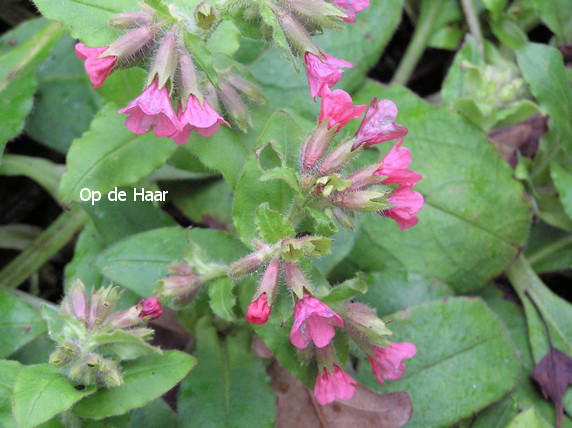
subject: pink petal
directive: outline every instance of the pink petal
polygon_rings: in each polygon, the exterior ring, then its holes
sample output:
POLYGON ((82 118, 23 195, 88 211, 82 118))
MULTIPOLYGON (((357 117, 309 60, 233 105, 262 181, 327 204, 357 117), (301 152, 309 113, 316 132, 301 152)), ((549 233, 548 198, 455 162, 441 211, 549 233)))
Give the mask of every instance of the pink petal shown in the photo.
POLYGON ((327 86, 329 88, 334 86, 341 78, 343 74, 343 70, 340 68, 349 68, 353 67, 351 63, 326 54, 323 59, 309 52, 308 51, 305 55, 306 72, 312 98, 315 100, 315 97, 319 95, 323 88, 327 86))
POLYGON ((341 89, 330 91, 329 87, 324 86, 321 91, 322 103, 319 121, 321 122, 327 119, 328 121, 328 130, 335 126, 339 126, 335 132, 339 132, 349 121, 360 117, 367 107, 366 105, 362 105, 354 106, 350 95, 341 89))

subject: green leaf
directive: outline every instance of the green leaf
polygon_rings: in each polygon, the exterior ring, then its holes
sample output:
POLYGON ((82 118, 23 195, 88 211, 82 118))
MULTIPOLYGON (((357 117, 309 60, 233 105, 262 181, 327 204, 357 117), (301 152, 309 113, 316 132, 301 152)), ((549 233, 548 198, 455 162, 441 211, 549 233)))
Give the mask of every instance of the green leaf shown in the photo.
POLYGON ((177 425, 177 420, 176 415, 168 404, 163 399, 159 398, 140 408, 135 410, 131 417, 127 428, 137 428, 145 426, 157 428, 171 428, 177 425))
POLYGON ((94 392, 96 388, 90 385, 81 390, 76 389, 70 381, 54 367, 47 365, 38 365, 36 366, 29 366, 21 370, 16 379, 13 396, 13 413, 19 427, 23 428, 34 427, 48 421, 53 417, 68 410, 76 403, 94 392))
POLYGON ((143 135, 137 135, 130 132, 124 125, 125 117, 117 113, 118 107, 112 104, 108 104, 96 115, 89 129, 81 138, 74 140, 67 157, 67 170, 62 179, 60 189, 60 196, 64 202, 76 201, 80 200, 80 191, 85 188, 95 191, 100 191, 104 200, 106 194, 117 186, 129 185, 147 176, 157 168, 165 163, 176 150, 177 146, 171 141, 165 138, 157 138, 150 132, 143 135))
POLYGON ((405 311, 386 316, 393 321, 391 325, 394 335, 391 340, 396 342, 407 341, 414 343, 417 349, 416 356, 406 361, 407 371, 399 381, 388 381, 382 388, 372 375, 370 365, 365 358, 360 360, 357 379, 380 392, 407 391, 411 397, 415 411, 409 425, 413 427, 448 426, 479 411, 500 398, 514 386, 518 372, 518 359, 513 349, 511 342, 500 321, 480 299, 470 298, 449 298, 442 301, 430 302, 410 307, 405 311))
POLYGON ((73 408, 73 413, 80 417, 100 420, 104 418, 123 414, 133 409, 139 408, 161 396, 172 388, 186 376, 196 363, 196 359, 191 355, 178 351, 170 350, 161 355, 152 355, 135 360, 125 365, 123 371, 123 385, 113 388, 101 388, 92 396, 82 401, 73 408))
MULTIPOLYGON (((9 225, 0 226, 0 249, 6 249, 22 251, 29 247, 32 243, 41 233, 42 229, 36 226, 21 224, 11 224, 9 225)), ((5 161, 0 168, 0 172, 6 164, 5 161)))
POLYGON ((39 335, 46 331, 46 325, 39 314, 34 308, 11 295, 0 291, 0 357, 4 357, 11 354, 34 339, 39 335))
POLYGON ((15 428, 16 426, 12 413, 12 407, 11 398, 14 384, 15 384, 17 376, 24 367, 16 361, 0 360, 0 426, 7 428, 15 428))
POLYGON ((449 286, 441 281, 411 272, 402 272, 386 270, 385 271, 366 274, 364 279, 368 287, 367 293, 358 297, 358 301, 368 304, 377 309, 379 315, 386 315, 398 311, 403 310, 410 306, 439 299, 453 295, 453 293, 449 286))
POLYGON ((566 162, 562 159, 557 159, 555 156, 550 162, 550 174, 559 195, 559 200, 562 205, 564 210, 569 217, 572 218, 572 172, 570 172, 570 162, 566 162))
POLYGON ((549 27, 551 31, 555 33, 561 43, 569 41, 572 29, 570 27, 570 17, 572 14, 572 6, 570 2, 566 0, 533 0, 533 3, 543 22, 549 27))
POLYGON ((572 236, 568 233, 560 229, 552 227, 543 222, 539 222, 532 227, 530 238, 525 250, 525 255, 536 272, 541 273, 568 269, 572 268, 572 236))
POLYGON ((151 354, 162 354, 161 349, 151 345, 141 338, 122 330, 117 329, 110 333, 98 333, 92 336, 91 340, 98 346, 101 346, 106 348, 117 355, 122 360, 128 360, 151 354))
POLYGON ((562 147, 567 154, 572 155, 572 122, 570 118, 572 114, 572 91, 569 86, 566 77, 562 54, 555 48, 541 44, 529 43, 516 51, 518 63, 523 75, 533 94, 542 108, 547 112, 550 118, 549 125, 551 132, 555 132, 562 147))
POLYGON ((33 95, 37 86, 36 74, 38 67, 50 52, 62 33, 60 25, 53 23, 46 26, 26 42, 0 56, 0 109, 3 113, 2 121, 0 125, 0 153, 7 141, 21 133, 23 129, 25 118, 32 109, 33 101, 33 95))
POLYGON ((156 281, 168 275, 166 268, 170 264, 182 260, 189 242, 196 244, 205 250, 209 261, 217 263, 230 264, 246 254, 246 248, 231 234, 211 229, 195 229, 187 230, 177 227, 153 230, 135 235, 112 246, 100 255, 97 261, 97 266, 105 277, 143 296, 150 296, 156 287, 156 281))
POLYGON ((505 428, 526 428, 530 427, 541 428, 549 428, 552 426, 546 422, 538 413, 534 407, 530 407, 529 409, 516 416, 505 428))
POLYGON ((326 305, 343 302, 356 296, 367 294, 368 289, 368 285, 363 275, 359 274, 357 276, 342 283, 332 288, 329 294, 320 298, 326 305))
POLYGON ((103 278, 95 266, 95 261, 98 255, 104 250, 106 246, 105 242, 96 229, 93 222, 89 222, 80 234, 76 242, 72 260, 66 266, 64 272, 65 283, 63 288, 66 290, 78 279, 87 284, 97 287, 101 284, 103 278))
POLYGON ((224 427, 273 427, 276 409, 275 401, 263 363, 250 352, 250 335, 244 330, 227 336, 224 340, 219 338, 217 332, 208 318, 202 318, 197 325, 197 368, 182 382, 178 400, 179 423, 181 427, 205 427, 209 426, 224 427))
POLYGON ((220 24, 209 38, 206 45, 211 52, 219 52, 227 55, 231 57, 237 52, 240 46, 240 30, 234 25, 232 21, 224 20, 220 24))
POLYGON ((279 212, 271 209, 268 203, 263 203, 256 209, 255 216, 255 222, 257 234, 264 241, 273 244, 287 237, 295 237, 295 232, 294 228, 285 216, 279 212))
POLYGON ((290 188, 296 192, 300 191, 299 181, 295 169, 288 167, 278 167, 265 170, 259 180, 263 182, 275 180, 281 180, 290 186, 290 188))
MULTIPOLYGON (((327 31, 322 35, 314 37, 315 42, 325 51, 329 54, 353 63, 353 68, 345 69, 343 79, 335 86, 351 93, 362 85, 367 73, 378 61, 383 50, 391 38, 401 19, 403 0, 372 0, 369 8, 357 15, 355 24, 345 25, 343 30, 337 31, 327 31)), ((251 63, 251 70, 255 78, 264 90, 271 108, 291 107, 297 111, 317 113, 319 109, 319 103, 314 103, 310 98, 307 79, 304 72, 297 73, 291 65, 287 64, 278 49, 267 49, 251 63)))
POLYGON ((366 102, 374 96, 392 99, 400 109, 398 121, 410 130, 404 143, 412 153, 412 169, 422 174, 423 178, 415 188, 424 195, 425 203, 419 215, 419 225, 401 232, 391 220, 380 217, 364 223, 348 259, 359 269, 367 271, 394 270, 415 272, 444 281, 456 290, 463 292, 476 289, 488 279, 500 273, 515 256, 526 241, 530 222, 530 216, 521 185, 512 179, 512 170, 495 152, 484 133, 447 108, 432 106, 400 87, 382 88, 371 81, 356 97, 357 102, 366 102))
POLYGON ((211 308, 216 315, 227 321, 234 321, 235 319, 233 308, 236 302, 236 297, 233 292, 235 287, 235 283, 227 277, 224 277, 217 279, 208 285, 209 303, 211 308))
POLYGON ((264 23, 272 29, 272 38, 277 47, 281 50, 282 56, 290 60, 295 64, 295 60, 291 50, 290 45, 284 33, 277 17, 273 10, 265 2, 261 1, 258 5, 260 9, 260 15, 264 23))
MULTIPOLYGON (((256 232, 255 220, 252 214, 261 203, 268 203, 268 207, 278 212, 285 212, 291 203, 292 191, 290 187, 282 181, 261 182, 260 179, 263 173, 259 166, 256 153, 251 153, 246 161, 243 172, 236 187, 233 210, 235 224, 238 234, 242 241, 248 244, 255 238, 256 232)), ((302 137, 302 130, 290 115, 282 111, 276 111, 269 120, 257 141, 253 151, 264 146, 273 140, 274 148, 285 160, 288 165, 296 165, 299 148, 302 137)))
POLYGON ((64 28, 74 39, 78 39, 90 47, 107 46, 121 34, 119 31, 108 25, 109 19, 115 15, 123 12, 139 10, 139 0, 118 0, 111 2, 107 0, 91 0, 88 2, 73 0, 34 0, 35 5, 43 16, 49 19, 61 22, 64 28))

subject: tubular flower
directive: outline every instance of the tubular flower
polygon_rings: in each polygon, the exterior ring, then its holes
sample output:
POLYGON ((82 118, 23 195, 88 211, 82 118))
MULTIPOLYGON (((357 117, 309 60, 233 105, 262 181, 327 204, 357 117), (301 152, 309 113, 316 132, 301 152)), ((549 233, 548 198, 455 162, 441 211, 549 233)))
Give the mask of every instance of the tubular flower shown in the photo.
POLYGON ((143 318, 146 317, 151 317, 148 319, 153 320, 158 318, 162 315, 163 311, 160 303, 156 297, 150 297, 140 301, 138 305, 141 306, 141 311, 139 317, 143 318))
POLYGON ((372 174, 375 176, 379 176, 386 177, 380 182, 383 184, 397 184, 407 186, 412 186, 422 179, 421 175, 414 171, 408 169, 411 162, 411 152, 406 148, 401 146, 403 140, 399 140, 385 157, 382 161, 382 165, 372 174))
POLYGON ((305 55, 306 72, 312 98, 315 100, 315 97, 319 95, 324 87, 331 87, 338 83, 343 74, 343 70, 340 68, 353 68, 352 64, 348 62, 326 54, 324 54, 323 59, 307 51, 305 55))
POLYGON ((307 347, 311 341, 320 349, 328 345, 335 335, 334 326, 344 328, 344 323, 341 317, 325 304, 309 294, 305 294, 303 299, 297 300, 294 310, 294 323, 290 335, 290 340, 293 345, 299 349, 303 349, 307 347))
POLYGON ((408 133, 407 128, 395 123, 398 112, 397 106, 391 100, 381 100, 379 102, 374 98, 366 112, 364 119, 360 127, 355 135, 355 142, 353 146, 354 150, 364 144, 366 147, 386 141, 403 138, 408 133))
POLYGON ((367 107, 366 105, 360 105, 354 106, 350 95, 341 89, 337 89, 331 92, 328 86, 324 86, 320 93, 322 100, 319 122, 326 120, 328 129, 337 126, 336 132, 339 132, 349 121, 360 117, 367 107))
POLYGON ((249 306, 246 314, 246 318, 248 322, 257 324, 261 325, 266 323, 268 319, 271 312, 271 308, 268 304, 266 293, 263 293, 255 300, 251 302, 249 306))
POLYGON ((361 12, 369 7, 369 0, 333 0, 334 3, 345 11, 347 18, 343 19, 346 23, 355 23, 356 19, 355 18, 355 14, 361 12))
POLYGON ((403 362, 404 359, 412 358, 416 353, 416 347, 411 343, 407 342, 395 343, 390 341, 390 347, 383 348, 379 347, 373 347, 374 357, 368 356, 372 369, 372 374, 376 375, 376 379, 382 386, 384 383, 384 379, 389 380, 397 380, 402 377, 406 370, 405 364, 403 362))
POLYGON ((221 124, 231 127, 210 105, 205 98, 201 104, 194 95, 190 95, 188 101, 186 108, 184 110, 179 104, 178 119, 181 125, 181 130, 172 137, 175 143, 179 145, 185 144, 193 130, 201 136, 208 137, 217 132, 221 124))
POLYGON ((413 191, 411 186, 400 186, 391 193, 388 199, 391 204, 396 205, 392 208, 381 212, 381 214, 393 219, 398 223, 400 230, 403 230, 415 226, 418 222, 417 214, 422 208, 424 201, 423 197, 420 193, 413 191))
POLYGON ((333 374, 330 374, 326 368, 318 374, 314 389, 314 395, 317 402, 321 405, 326 405, 332 403, 336 398, 342 400, 347 400, 353 397, 357 384, 355 380, 341 369, 337 364, 333 364, 333 374))
POLYGON ((126 107, 120 110, 119 113, 129 115, 126 120, 126 125, 129 130, 136 134, 143 134, 147 132, 152 125, 154 134, 159 137, 171 137, 180 132, 180 123, 173 109, 169 96, 169 92, 166 86, 158 88, 157 78, 155 78, 151 84, 134 100, 126 107))
POLYGON ((75 53, 77 57, 83 61, 86 70, 89 76, 90 82, 94 85, 92 89, 96 89, 102 85, 106 79, 112 72, 115 64, 117 60, 117 56, 107 56, 100 58, 99 56, 109 48, 105 47, 88 48, 82 43, 77 43, 75 46, 75 53))

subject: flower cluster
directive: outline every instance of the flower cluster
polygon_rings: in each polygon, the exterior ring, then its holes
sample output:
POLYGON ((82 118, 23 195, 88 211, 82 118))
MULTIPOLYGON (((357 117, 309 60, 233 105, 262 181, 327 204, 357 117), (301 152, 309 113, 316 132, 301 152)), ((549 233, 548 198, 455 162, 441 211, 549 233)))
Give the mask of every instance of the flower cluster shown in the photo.
POLYGON ((258 270, 266 264, 257 289, 253 296, 246 313, 246 319, 251 323, 262 325, 268 321, 280 286, 279 278, 282 272, 289 294, 294 298, 293 322, 289 337, 293 346, 306 355, 314 353, 318 364, 319 369, 314 392, 317 402, 323 405, 330 403, 335 399, 345 400, 353 396, 357 383, 340 367, 332 341, 336 333, 336 329, 341 329, 368 355, 373 371, 379 383, 383 385, 384 379, 397 380, 406 372, 402 359, 411 358, 415 353, 415 346, 409 343, 395 343, 387 341, 385 337, 391 334, 383 322, 376 315, 374 310, 362 304, 334 298, 327 294, 320 299, 316 297, 320 292, 314 288, 302 270, 300 262, 305 257, 318 257, 328 252, 329 239, 320 237, 306 236, 299 238, 286 238, 274 245, 268 246, 258 245, 258 250, 234 263, 227 272, 231 277, 239 278, 258 270))
POLYGON ((68 375, 72 381, 87 385, 101 384, 110 387, 121 385, 123 381, 119 363, 123 360, 129 360, 145 354, 161 351, 146 342, 153 337, 153 330, 145 327, 147 321, 156 319, 162 315, 162 308, 158 300, 154 297, 147 298, 127 310, 114 311, 122 293, 115 287, 101 288, 87 296, 84 284, 77 280, 72 286, 62 302, 59 313, 44 308, 44 316, 48 322, 50 335, 58 344, 57 349, 50 355, 49 363, 56 367, 68 367, 68 375))
POLYGON ((398 111, 396 106, 391 100, 372 101, 369 107, 362 105, 354 106, 350 95, 339 89, 332 91, 326 88, 323 92, 321 111, 317 127, 307 138, 302 149, 300 161, 300 170, 303 175, 302 185, 321 200, 331 214, 336 217, 341 224, 351 226, 351 216, 353 211, 377 212, 396 221, 402 230, 416 225, 418 221, 417 214, 422 208, 424 201, 421 194, 412 190, 414 185, 421 179, 421 175, 409 169, 411 161, 411 153, 407 148, 401 147, 403 138, 407 133, 407 128, 395 123, 398 111), (346 164, 357 156, 364 148, 394 139, 400 139, 382 160, 344 177, 340 173, 346 164), (352 138, 339 144, 326 155, 334 137, 350 120, 359 118, 365 110, 365 116, 359 128, 352 138), (372 190, 373 185, 378 187, 372 190))
POLYGON ((193 131, 202 136, 208 137, 217 132, 221 125, 231 126, 218 112, 220 104, 241 129, 245 130, 250 124, 250 117, 243 96, 256 103, 264 103, 264 96, 257 86, 236 74, 232 68, 221 73, 214 84, 198 71, 192 55, 185 45, 185 28, 179 24, 162 21, 147 7, 144 12, 125 13, 112 18, 110 24, 120 28, 129 28, 128 32, 119 38, 109 46, 88 48, 82 42, 76 45, 76 55, 82 59, 94 89, 100 87, 114 70, 147 63, 151 64, 145 88, 141 94, 119 112, 128 116, 126 120, 127 129, 136 134, 144 134, 151 129, 156 136, 172 138, 177 144, 185 144, 193 131))

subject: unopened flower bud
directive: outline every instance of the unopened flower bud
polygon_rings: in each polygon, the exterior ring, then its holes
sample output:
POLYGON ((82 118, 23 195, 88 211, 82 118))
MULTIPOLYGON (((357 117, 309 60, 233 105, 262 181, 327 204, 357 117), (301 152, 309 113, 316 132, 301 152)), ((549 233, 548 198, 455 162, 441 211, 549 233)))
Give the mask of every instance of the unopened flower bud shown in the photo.
POLYGON ((78 279, 72 286, 69 291, 67 296, 62 303, 62 313, 71 315, 80 320, 85 320, 87 316, 87 300, 85 292, 85 287, 83 283, 78 279))
POLYGON ((155 28, 151 26, 144 26, 132 30, 115 40, 101 56, 101 57, 116 56, 118 62, 126 60, 138 53, 152 41, 155 33, 155 28))
POLYGON ((259 250, 244 257, 233 263, 228 270, 228 276, 234 279, 238 279, 251 273, 255 271, 261 267, 273 254, 267 250, 259 250))
POLYGON ((363 191, 346 192, 336 195, 334 202, 337 205, 352 210, 371 212, 383 211, 390 208, 391 206, 388 202, 386 196, 386 192, 362 190, 363 191))
POLYGON ((221 86, 219 93, 220 100, 228 113, 236 122, 245 133, 251 125, 250 116, 246 105, 237 91, 229 84, 225 82, 221 86))
POLYGON ((316 357, 318 364, 319 370, 322 371, 325 367, 331 374, 333 371, 333 367, 336 361, 336 355, 334 346, 330 342, 328 345, 322 348, 315 348, 316 357))
POLYGON ((275 12, 278 16, 281 27, 292 46, 298 53, 300 57, 304 57, 305 53, 309 52, 315 55, 320 55, 320 51, 317 45, 312 40, 303 25, 292 15, 282 10, 275 10, 275 12))
POLYGON ((336 219, 342 226, 350 229, 353 230, 355 229, 352 218, 351 214, 338 207, 335 207, 332 211, 332 212, 336 219))
POLYGON ((263 91, 255 84, 235 74, 229 73, 225 80, 233 87, 251 101, 257 104, 264 104, 266 100, 265 99, 263 91))
POLYGON ((84 375, 85 375, 87 371, 87 367, 85 363, 83 362, 78 362, 71 367, 69 373, 69 377, 72 381, 79 382, 84 382, 84 375))
POLYGON ((178 55, 177 84, 181 100, 182 109, 185 110, 188 102, 189 96, 193 95, 202 103, 202 95, 197 81, 196 72, 191 56, 187 50, 183 47, 178 49, 178 55))
POLYGON ((117 387, 123 384, 123 379, 121 374, 118 368, 114 363, 109 360, 106 360, 103 367, 98 374, 100 379, 104 384, 107 388, 117 387))
POLYGON ((345 164, 356 156, 359 152, 358 150, 352 151, 353 140, 350 140, 335 147, 325 158, 317 172, 317 175, 322 176, 328 175, 339 171, 345 164))
POLYGON ((209 30, 215 22, 217 18, 216 9, 212 4, 205 1, 201 1, 197 6, 194 13, 195 21, 199 27, 205 30, 209 30))
POLYGON ((269 305, 268 302, 266 293, 263 293, 251 302, 249 306, 246 314, 246 318, 248 322, 261 325, 266 323, 268 319, 272 309, 269 305))
POLYGON ((150 85, 154 80, 157 75, 158 78, 158 89, 163 88, 168 81, 173 78, 177 68, 177 38, 174 31, 169 31, 164 36, 160 43, 151 71, 148 77, 147 85, 150 85))
POLYGON ((352 181, 351 185, 349 190, 357 190, 371 186, 371 185, 379 183, 380 179, 373 174, 380 168, 381 164, 380 162, 373 164, 368 166, 350 175, 347 179, 352 181))
POLYGON ((153 21, 153 17, 149 13, 143 12, 128 12, 124 13, 121 13, 112 17, 108 22, 110 26, 120 29, 126 29, 150 25, 153 21))
POLYGON ((93 292, 90 300, 88 321, 88 325, 91 327, 102 324, 110 313, 111 313, 117 304, 120 298, 122 293, 118 288, 111 286, 99 289, 99 290, 93 292))
POLYGON ((285 280, 288 287, 298 298, 298 299, 302 299, 304 295, 304 289, 309 287, 308 281, 300 267, 298 263, 288 262, 284 262, 284 270, 285 280))
POLYGON ((142 322, 140 315, 142 309, 140 306, 136 305, 128 309, 129 310, 122 311, 112 315, 112 318, 110 323, 113 327, 120 328, 129 328, 142 322))
POLYGON ((104 359, 101 355, 93 353, 90 353, 92 354, 88 354, 85 358, 84 361, 86 365, 89 369, 99 370, 101 369, 103 364, 104 364, 104 359))
POLYGON ((331 4, 322 0, 286 0, 287 4, 296 12, 313 23, 322 26, 333 29, 340 29, 344 27, 340 24, 342 19, 348 17, 343 11, 331 4))
POLYGON ((137 306, 141 306, 141 311, 139 315, 140 318, 147 318, 147 317, 151 320, 157 319, 162 315, 163 311, 162 307, 159 301, 156 297, 150 297, 140 301, 137 306))
POLYGON ((68 364, 71 360, 71 358, 67 355, 58 349, 51 354, 49 358, 49 364, 57 368, 62 367, 68 364))
POLYGON ((348 331, 352 338, 356 336, 356 332, 362 337, 358 339, 361 343, 365 337, 370 345, 384 346, 388 343, 384 337, 393 334, 386 326, 384 322, 377 316, 374 310, 366 305, 359 303, 351 302, 345 304, 344 311, 348 326, 348 331))
POLYGON ((197 275, 193 268, 186 263, 176 263, 169 266, 168 271, 173 275, 157 281, 160 285, 157 291, 158 296, 172 298, 177 305, 182 305, 190 303, 195 297, 202 282, 201 277, 197 275))
POLYGON ((253 301, 254 300, 264 293, 266 294, 268 305, 271 306, 275 297, 278 286, 278 281, 280 269, 280 259, 276 255, 268 265, 260 281, 257 291, 253 297, 253 301))
POLYGON ((321 121, 314 131, 307 137, 303 145, 300 162, 301 171, 305 173, 310 171, 322 157, 329 147, 336 133, 336 128, 332 128, 328 130, 328 126, 327 121, 321 121))

